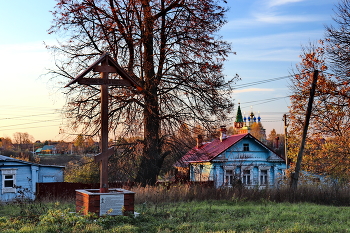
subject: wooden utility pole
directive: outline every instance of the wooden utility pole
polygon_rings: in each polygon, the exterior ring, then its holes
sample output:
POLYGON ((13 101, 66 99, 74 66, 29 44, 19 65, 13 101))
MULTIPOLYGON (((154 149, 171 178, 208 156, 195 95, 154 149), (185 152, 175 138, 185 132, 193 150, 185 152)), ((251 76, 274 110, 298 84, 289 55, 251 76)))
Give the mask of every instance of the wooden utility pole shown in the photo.
POLYGON ((129 75, 119 64, 110 57, 108 53, 104 53, 99 59, 80 74, 65 87, 67 87, 76 82, 83 85, 101 85, 101 144, 101 152, 95 156, 95 162, 100 164, 100 193, 108 193, 108 159, 114 152, 114 147, 108 148, 108 112, 109 107, 108 98, 108 86, 117 86, 121 87, 128 86, 132 86, 136 88, 140 91, 143 89, 136 81, 136 80, 129 75), (85 75, 92 70, 95 72, 100 72, 100 78, 84 78, 85 75), (122 79, 108 79, 109 73, 118 73, 122 79))
POLYGON ((285 155, 286 170, 287 168, 288 170, 288 154, 287 139, 287 116, 286 114, 282 115, 284 116, 284 135, 285 133, 284 141, 284 145, 285 151, 284 149, 285 155))
POLYGON ((309 100, 307 108, 306 113, 305 121, 303 129, 302 140, 299 151, 298 155, 294 174, 292 174, 291 187, 292 189, 296 190, 297 188, 298 180, 301 168, 301 166, 303 155, 304 148, 308 129, 310 119, 312 110, 313 101, 315 93, 318 76, 318 70, 315 70, 313 76, 312 86, 311 87, 309 100))

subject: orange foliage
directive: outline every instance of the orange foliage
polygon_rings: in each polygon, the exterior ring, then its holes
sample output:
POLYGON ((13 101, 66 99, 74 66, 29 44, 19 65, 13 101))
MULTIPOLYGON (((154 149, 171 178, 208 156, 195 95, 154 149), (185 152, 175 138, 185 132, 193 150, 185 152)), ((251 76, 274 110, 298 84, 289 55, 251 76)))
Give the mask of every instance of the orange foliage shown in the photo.
POLYGON ((350 103, 348 95, 349 89, 348 82, 327 72, 328 68, 325 53, 327 51, 326 46, 322 40, 319 47, 312 45, 303 49, 303 54, 300 56, 302 60, 296 67, 296 73, 291 80, 292 84, 291 89, 292 90, 290 112, 289 137, 288 153, 290 158, 295 160, 297 156, 300 145, 302 131, 305 119, 306 108, 311 86, 313 71, 318 70, 319 74, 310 123, 308 131, 308 138, 304 153, 303 169, 316 173, 326 174, 339 178, 349 177, 350 140, 347 133, 350 128, 350 118, 347 113, 350 111, 350 103))

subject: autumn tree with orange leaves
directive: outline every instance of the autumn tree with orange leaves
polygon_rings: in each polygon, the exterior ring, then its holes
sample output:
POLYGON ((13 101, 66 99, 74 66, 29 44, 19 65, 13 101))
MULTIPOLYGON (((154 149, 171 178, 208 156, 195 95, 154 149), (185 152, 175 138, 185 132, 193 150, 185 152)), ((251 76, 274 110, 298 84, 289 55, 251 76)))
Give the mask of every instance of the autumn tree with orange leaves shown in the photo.
MULTIPOLYGON (((55 58, 57 69, 52 71, 53 78, 62 82, 62 87, 94 61, 104 52, 108 52, 123 68, 143 86, 143 92, 138 92, 132 89, 109 88, 110 103, 109 116, 110 132, 117 132, 116 136, 128 137, 142 135, 142 154, 135 180, 145 185, 155 183, 165 158, 170 154, 169 145, 172 136, 181 125, 185 123, 192 127, 197 124, 209 126, 216 119, 225 119, 227 113, 233 109, 233 103, 230 95, 231 85, 235 78, 226 81, 222 71, 224 62, 231 50, 230 45, 216 35, 225 23, 224 16, 227 10, 224 6, 226 1, 206 0, 161 0, 157 1, 147 0, 59 0, 53 12, 54 20, 50 33, 55 33, 61 37, 58 46, 48 46, 55 58)), ((96 135, 100 130, 99 115, 99 89, 83 85, 77 86, 72 85, 65 91, 68 99, 66 107, 67 116, 74 131, 82 128, 83 134, 96 135)))
POLYGON ((348 114, 350 107, 349 98, 345 97, 344 93, 346 93, 349 87, 342 79, 330 73, 327 65, 327 52, 330 46, 323 41, 320 41, 320 46, 312 45, 303 48, 303 52, 301 56, 302 62, 296 66, 292 80, 291 91, 292 89, 290 112, 290 123, 288 139, 288 154, 290 159, 295 163, 299 149, 301 136, 305 119, 306 106, 310 95, 310 89, 314 70, 318 70, 319 74, 316 89, 304 153, 302 166, 303 170, 309 171, 318 174, 327 175, 338 178, 349 177, 349 155, 346 151, 350 151, 349 137, 350 121, 348 114))

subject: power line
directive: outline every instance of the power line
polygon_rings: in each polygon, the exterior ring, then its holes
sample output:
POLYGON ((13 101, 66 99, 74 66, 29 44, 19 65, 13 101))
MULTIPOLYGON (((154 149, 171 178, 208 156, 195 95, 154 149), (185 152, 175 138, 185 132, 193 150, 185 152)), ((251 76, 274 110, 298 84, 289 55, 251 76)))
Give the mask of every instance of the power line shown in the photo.
POLYGON ((31 106, 25 105, 27 106, 13 105, 0 105, 1 109, 7 108, 5 109, 11 109, 16 108, 20 110, 26 109, 41 110, 51 110, 60 111, 63 109, 57 108, 51 108, 36 106, 31 106))
POLYGON ((278 97, 266 99, 251 101, 245 102, 241 102, 241 104, 245 104, 252 103, 261 102, 265 103, 274 101, 286 98, 288 98, 291 96, 285 96, 283 97, 278 97))
POLYGON ((55 114, 59 114, 57 113, 44 113, 42 114, 29 115, 21 116, 10 117, 0 118, 0 120, 9 120, 18 119, 31 117, 42 116, 55 114))
POLYGON ((293 76, 295 75, 287 75, 289 76, 285 76, 274 78, 263 80, 253 82, 249 83, 241 84, 240 85, 236 85, 234 89, 237 89, 244 88, 252 86, 266 83, 270 82, 277 81, 288 78, 293 76))
POLYGON ((25 129, 35 128, 50 127, 61 126, 61 124, 54 124, 56 125, 51 125, 37 126, 28 127, 22 128, 23 127, 15 128, 0 130, 3 131, 10 131, 19 129, 23 129, 27 130, 25 129))
POLYGON ((6 128, 16 126, 22 125, 35 124, 39 123, 48 122, 61 121, 61 119, 56 119, 58 120, 46 120, 42 121, 44 120, 37 121, 26 123, 11 125, 1 126, 0 129, 3 130, 1 129, 6 128))

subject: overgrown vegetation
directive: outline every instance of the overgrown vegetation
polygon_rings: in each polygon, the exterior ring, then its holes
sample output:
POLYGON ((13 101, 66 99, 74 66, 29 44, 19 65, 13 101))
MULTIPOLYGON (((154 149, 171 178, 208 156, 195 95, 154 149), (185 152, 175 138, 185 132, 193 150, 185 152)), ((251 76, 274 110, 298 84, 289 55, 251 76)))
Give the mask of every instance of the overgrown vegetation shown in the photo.
POLYGON ((65 173, 65 181, 68 182, 76 182, 87 183, 91 184, 94 183, 98 183, 99 179, 99 168, 98 164, 94 162, 94 158, 92 157, 83 156, 78 160, 73 160, 68 162, 66 166, 65 173))
POLYGON ((75 205, 73 200, 65 202, 41 202, 4 204, 0 206, 0 232, 119 232, 264 232, 350 232, 350 189, 337 187, 329 188, 323 187, 299 186, 298 193, 294 194, 282 189, 267 190, 251 189, 217 189, 200 185, 176 185, 178 186, 135 187, 131 190, 136 192, 136 202, 135 211, 139 213, 139 217, 129 216, 106 216, 99 218, 94 215, 84 216, 74 213, 75 205), (329 205, 319 205, 313 203, 323 203, 329 205))
POLYGON ((300 185, 297 191, 293 191, 287 186, 275 189, 247 189, 242 187, 234 188, 225 188, 219 189, 212 187, 208 187, 201 185, 180 185, 176 186, 164 186, 158 187, 152 186, 144 188, 142 187, 134 187, 130 189, 135 193, 135 200, 137 204, 148 203, 158 204, 161 203, 171 203, 195 201, 222 200, 231 201, 250 201, 254 202, 263 200, 265 202, 288 202, 293 203, 306 202, 327 205, 350 206, 350 189, 349 187, 333 185, 333 187, 318 185, 300 185))
MULTIPOLYGON (((257 202, 225 201, 213 201, 199 201, 155 204, 147 203, 135 206, 140 213, 139 217, 129 216, 107 216, 99 218, 93 215, 83 216, 71 212, 74 206, 66 207, 58 203, 54 204, 50 203, 46 204, 40 216, 32 216, 28 210, 18 216, 9 216, 2 213, 0 217, 0 232, 7 232, 128 232, 241 232, 350 232, 350 207, 323 206, 305 203, 294 204, 286 203, 278 203, 262 201, 257 202)), ((27 206, 26 208, 37 209, 36 205, 44 205, 36 203, 27 206)))

